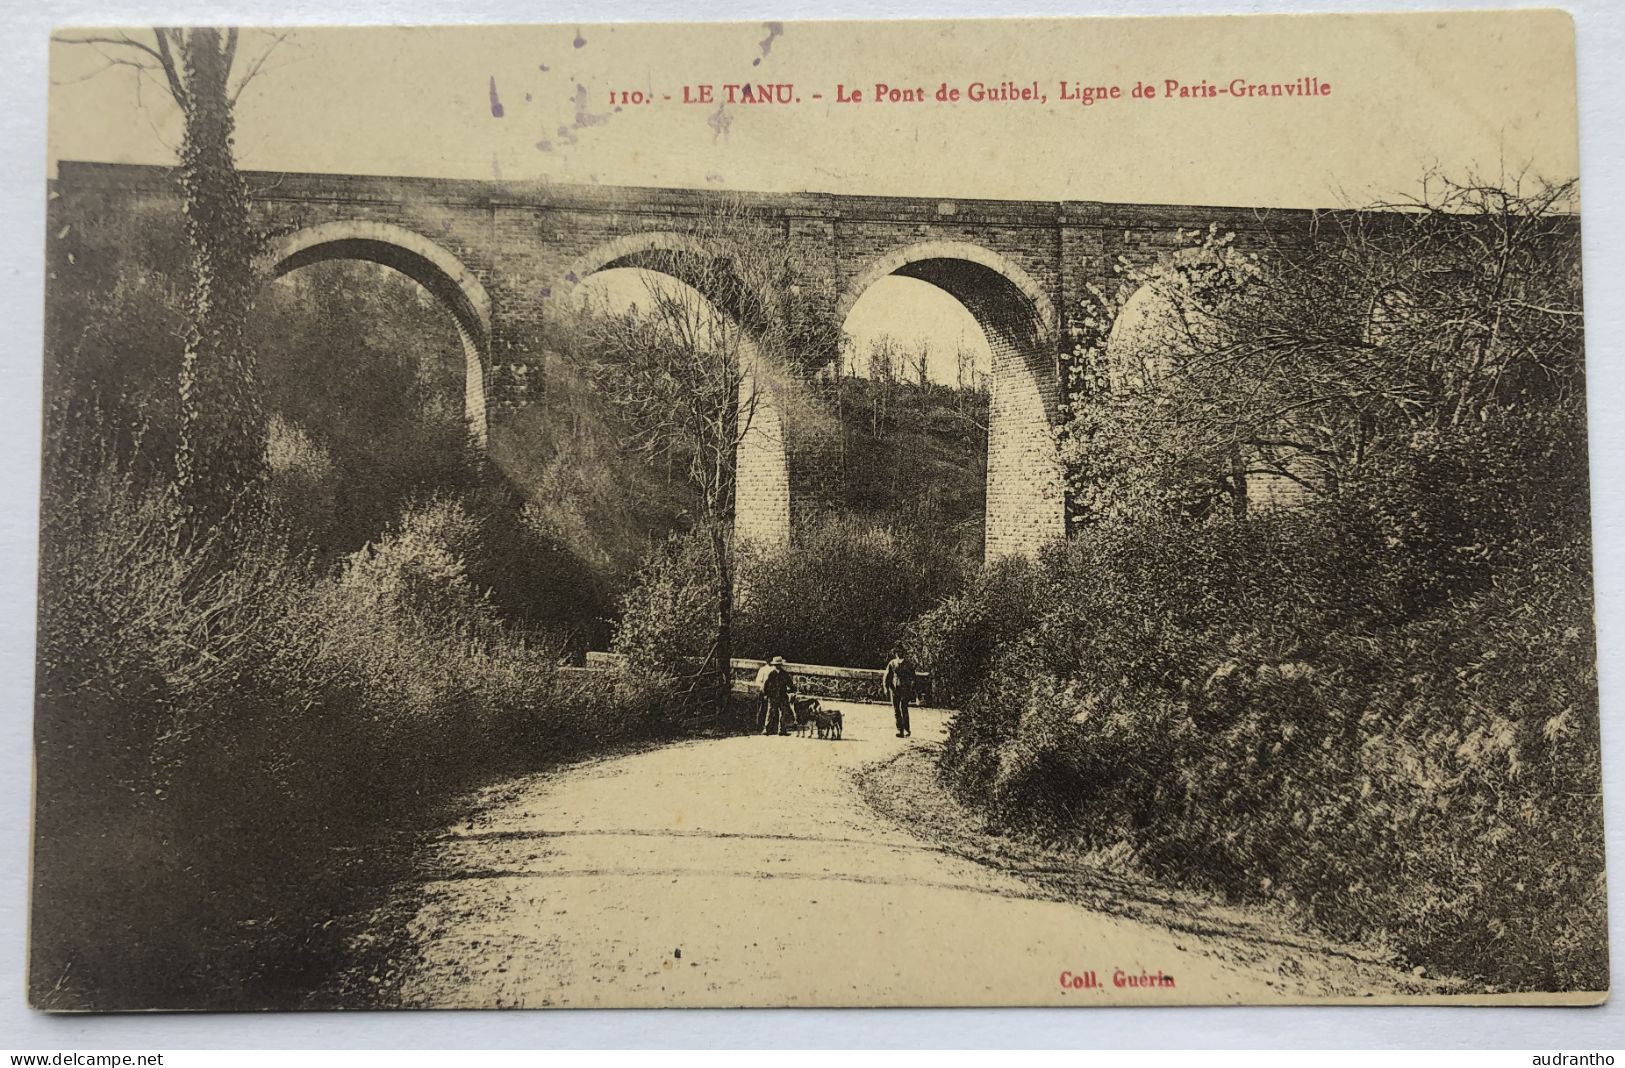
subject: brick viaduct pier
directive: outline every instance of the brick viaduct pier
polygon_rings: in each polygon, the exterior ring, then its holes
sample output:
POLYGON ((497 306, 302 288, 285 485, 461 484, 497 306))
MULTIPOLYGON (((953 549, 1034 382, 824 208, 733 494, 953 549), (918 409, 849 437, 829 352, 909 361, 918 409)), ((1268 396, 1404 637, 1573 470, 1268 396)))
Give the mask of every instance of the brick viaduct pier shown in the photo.
MULTIPOLYGON (((551 308, 592 273, 622 266, 681 274, 682 223, 733 197, 782 232, 798 268, 798 314, 833 316, 840 323, 869 286, 892 273, 930 282, 956 298, 979 322, 992 349, 985 555, 1028 554, 1065 532, 1065 495, 1051 431, 1060 413, 1058 354, 1065 343, 1066 316, 1092 284, 1110 292, 1118 259, 1145 266, 1185 245, 1179 234, 1214 224, 1236 234, 1240 248, 1270 249, 1307 242, 1315 215, 1306 211, 1112 204, 1080 201, 1006 201, 815 194, 728 194, 710 191, 298 173, 246 172, 256 221, 270 237, 267 270, 273 277, 327 259, 358 259, 381 263, 407 274, 440 300, 456 321, 466 351, 466 413, 477 438, 500 432, 503 415, 537 387, 540 329, 551 308)), ((64 161, 52 186, 52 232, 81 212, 173 211, 179 194, 166 168, 64 161)), ((791 480, 777 410, 761 404, 739 455, 738 532, 761 542, 789 539, 791 480)))

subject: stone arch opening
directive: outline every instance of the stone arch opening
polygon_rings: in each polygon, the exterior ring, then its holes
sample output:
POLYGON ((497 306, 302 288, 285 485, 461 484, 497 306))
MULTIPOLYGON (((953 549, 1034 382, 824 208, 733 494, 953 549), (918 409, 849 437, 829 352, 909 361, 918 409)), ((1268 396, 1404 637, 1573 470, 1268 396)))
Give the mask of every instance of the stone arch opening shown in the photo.
POLYGON ((491 299, 477 276, 452 253, 417 232, 389 224, 361 221, 341 221, 304 228, 275 241, 266 258, 265 274, 272 281, 300 268, 332 260, 358 260, 381 264, 407 276, 435 297, 451 314, 464 348, 465 360, 464 413, 472 438, 483 447, 488 439, 486 376, 490 361, 491 329, 491 299))
POLYGON ((883 277, 898 275, 930 283, 956 299, 979 324, 991 351, 984 560, 1009 555, 1034 556, 1045 543, 1066 536, 1064 481, 1051 430, 1059 418, 1060 393, 1057 363, 1058 319, 1053 301, 1038 282, 1010 259, 973 243, 937 241, 912 244, 877 257, 851 280, 837 306, 837 317, 842 323, 865 292, 883 277))
POLYGON ((1150 389, 1160 379, 1173 371, 1180 357, 1192 351, 1188 313, 1170 286, 1157 280, 1141 283, 1118 307, 1106 345, 1106 383, 1114 391, 1150 389))
POLYGON ((790 378, 783 369, 769 365, 754 338, 751 323, 759 312, 739 286, 730 284, 731 270, 717 270, 710 251, 689 235, 664 230, 624 236, 605 242, 574 261, 565 272, 563 290, 555 290, 555 296, 569 298, 592 276, 609 270, 630 269, 662 274, 694 290, 719 313, 743 327, 739 351, 744 368, 737 399, 745 427, 736 450, 734 524, 735 538, 762 546, 787 546, 791 531, 789 477, 784 421, 790 378))

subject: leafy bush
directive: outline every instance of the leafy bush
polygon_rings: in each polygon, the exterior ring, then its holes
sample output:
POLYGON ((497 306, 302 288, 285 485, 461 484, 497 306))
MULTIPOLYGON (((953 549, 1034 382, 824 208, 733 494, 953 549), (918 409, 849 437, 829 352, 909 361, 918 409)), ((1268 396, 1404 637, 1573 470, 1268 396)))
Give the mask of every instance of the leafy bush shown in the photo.
POLYGON ((688 678, 694 676, 712 653, 718 620, 716 571, 710 546, 697 532, 673 535, 649 553, 622 601, 612 648, 633 664, 669 678, 688 678))
MULTIPOLYGON (((464 351, 450 318, 405 278, 373 265, 316 264, 263 289, 252 327, 266 412, 265 500, 245 501, 243 530, 224 540, 184 537, 174 495, 186 246, 174 207, 106 210, 81 200, 53 226, 46 332, 46 452, 43 474, 36 734, 38 793, 30 990, 35 1003, 67 1008, 297 1006, 344 957, 343 936, 368 904, 401 877, 411 841, 465 786, 672 729, 671 702, 657 679, 585 677, 557 666, 563 653, 608 639, 607 566, 585 559, 567 529, 575 486, 509 485, 487 454, 471 448, 463 414, 464 351)), ((534 447, 539 434, 494 450, 499 460, 534 447)), ((643 494, 619 506, 635 514, 643 494)))
POLYGON ((911 622, 904 631, 904 642, 922 669, 931 672, 934 700, 949 707, 958 707, 981 686, 1003 646, 1031 630, 1037 623, 1040 610, 1038 574, 1034 565, 1019 557, 1003 557, 977 572, 965 591, 952 596, 911 622))
POLYGON ((904 624, 929 609, 964 583, 963 564, 930 531, 909 527, 876 527, 854 518, 828 518, 810 525, 790 548, 762 550, 749 547, 740 553, 737 622, 739 655, 760 658, 782 655, 791 661, 855 667, 882 667, 904 632, 904 624))
POLYGON ((959 795, 1011 829, 1106 847, 1127 843, 1146 867, 1245 899, 1287 899, 1335 935, 1392 947, 1412 962, 1449 969, 1489 984, 1527 989, 1603 989, 1606 975, 1596 715, 1587 561, 1581 550, 1536 558, 1498 570, 1498 580, 1396 623, 1407 607, 1382 600, 1393 591, 1377 550, 1343 551, 1348 529, 1311 512, 1204 525, 1103 524, 1047 557, 1037 579, 1042 619, 995 657, 993 670, 951 728, 942 768, 959 795))
POLYGON ((341 955, 336 932, 328 933, 401 855, 378 844, 487 775, 530 768, 666 729, 659 696, 631 681, 587 688, 559 672, 560 641, 512 628, 471 580, 464 548, 479 541, 478 525, 460 505, 443 499, 406 513, 396 528, 323 575, 272 530, 261 530, 226 562, 207 544, 176 549, 172 495, 147 489, 114 459, 93 464, 57 458, 48 481, 42 556, 37 737, 39 788, 31 990, 37 1004, 105 1008, 294 1005, 341 955))
MULTIPOLYGON (((1443 182, 1443 202, 1402 216, 1350 217, 1310 248, 1279 254, 1268 269, 1217 232, 1149 271, 1126 265, 1123 293, 1086 300, 1064 362, 1072 393, 1060 439, 1079 536, 1044 559, 1033 602, 1044 607, 1000 652, 951 730, 942 769, 960 795, 1009 827, 1134 852, 1148 867, 1243 898, 1286 898, 1331 932, 1392 947, 1413 962, 1456 971, 1493 987, 1602 990, 1607 986, 1599 753, 1592 637, 1577 229, 1560 213, 1573 187, 1545 186, 1530 193, 1443 182)), ((977 586, 975 598, 932 621, 955 648, 953 621, 995 611, 997 591, 977 586)))

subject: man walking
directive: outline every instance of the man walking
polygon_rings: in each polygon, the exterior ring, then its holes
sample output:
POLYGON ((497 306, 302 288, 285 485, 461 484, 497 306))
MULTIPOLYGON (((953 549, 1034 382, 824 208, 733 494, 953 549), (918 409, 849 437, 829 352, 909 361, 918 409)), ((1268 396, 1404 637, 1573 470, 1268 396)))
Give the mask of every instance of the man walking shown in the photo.
POLYGON ((787 721, 794 719, 790 704, 790 696, 793 690, 793 679, 782 656, 775 656, 757 676, 762 688, 764 706, 762 735, 787 734, 787 721))
POLYGON ((886 669, 883 682, 884 687, 892 702, 897 734, 899 738, 911 736, 909 716, 909 706, 915 695, 916 673, 914 665, 901 648, 895 648, 886 669))

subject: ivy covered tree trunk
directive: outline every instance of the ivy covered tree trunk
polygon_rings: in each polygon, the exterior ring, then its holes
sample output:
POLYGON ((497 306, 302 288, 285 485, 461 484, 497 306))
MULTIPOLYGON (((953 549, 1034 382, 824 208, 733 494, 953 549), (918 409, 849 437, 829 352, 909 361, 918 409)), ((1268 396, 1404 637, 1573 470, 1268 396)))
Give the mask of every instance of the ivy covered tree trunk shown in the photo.
POLYGON ((179 378, 180 422, 176 453, 176 484, 182 537, 191 541, 217 530, 224 544, 230 544, 253 512, 264 472, 266 426, 256 384, 255 356, 246 332, 255 290, 254 264, 258 244, 250 223, 246 187, 233 159, 234 115, 228 84, 236 34, 224 38, 218 29, 185 30, 176 55, 185 125, 179 163, 187 246, 187 333, 179 378))

